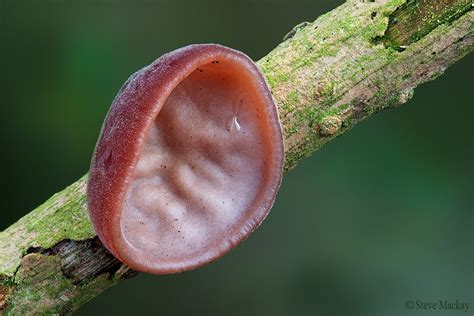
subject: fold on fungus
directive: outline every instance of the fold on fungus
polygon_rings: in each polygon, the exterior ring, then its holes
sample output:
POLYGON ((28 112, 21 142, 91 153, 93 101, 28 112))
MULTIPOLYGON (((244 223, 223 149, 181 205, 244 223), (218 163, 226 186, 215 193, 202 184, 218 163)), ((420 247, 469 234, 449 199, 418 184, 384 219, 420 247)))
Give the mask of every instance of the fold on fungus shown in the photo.
POLYGON ((241 52, 215 44, 202 44, 184 47, 160 57, 150 65, 132 75, 120 90, 113 102, 103 126, 92 160, 87 191, 89 212, 97 233, 104 245, 120 260, 135 270, 158 274, 174 273, 193 269, 217 259, 241 242, 262 223, 272 206, 281 181, 284 157, 283 141, 277 110, 264 77, 251 59, 241 52))

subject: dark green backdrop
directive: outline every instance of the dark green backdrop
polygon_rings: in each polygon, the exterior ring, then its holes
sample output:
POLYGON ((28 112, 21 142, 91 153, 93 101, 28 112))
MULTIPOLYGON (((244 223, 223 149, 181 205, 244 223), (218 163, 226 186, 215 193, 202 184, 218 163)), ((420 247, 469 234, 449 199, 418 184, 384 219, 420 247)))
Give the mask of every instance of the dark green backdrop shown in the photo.
MULTIPOLYGON (((413 100, 402 107, 375 115, 322 149, 285 177, 273 211, 264 224, 250 239, 216 263, 196 271, 170 276, 141 275, 111 289, 80 310, 77 315, 111 314, 210 315, 383 315, 428 314, 404 309, 405 300, 437 301, 443 299, 471 302, 469 316, 474 313, 474 305, 473 127, 474 107, 472 102, 474 58, 469 56, 448 70, 444 76, 417 89, 413 100)), ((217 42, 241 50, 257 60, 269 52, 296 23, 313 19, 343 2, 304 0, 223 1, 141 0, 136 1, 86 0, 67 5, 65 1, 20 1, 0 0, 0 21, 1 169, 2 177, 0 230, 5 228, 47 198, 85 173, 104 116, 112 99, 124 80, 133 72, 167 51, 190 43, 217 42)))

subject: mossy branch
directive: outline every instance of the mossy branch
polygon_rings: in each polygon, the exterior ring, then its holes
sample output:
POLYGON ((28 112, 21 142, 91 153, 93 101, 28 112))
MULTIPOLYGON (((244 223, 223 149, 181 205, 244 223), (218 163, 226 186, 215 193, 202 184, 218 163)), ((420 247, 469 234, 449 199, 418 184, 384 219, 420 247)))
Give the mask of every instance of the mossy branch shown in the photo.
MULTIPOLYGON (((286 170, 293 168, 299 161, 308 156, 327 142, 344 133, 361 120, 380 110, 405 103, 411 98, 415 87, 442 74, 446 68, 474 49, 473 23, 474 17, 471 0, 349 0, 345 4, 322 16, 312 23, 301 23, 286 35, 282 43, 258 62, 268 81, 278 106, 285 138, 286 170)), ((107 288, 136 273, 119 262, 105 250, 95 235, 87 214, 85 190, 86 175, 66 189, 58 193, 0 234, 0 313, 15 314, 53 313, 68 314, 107 288)))

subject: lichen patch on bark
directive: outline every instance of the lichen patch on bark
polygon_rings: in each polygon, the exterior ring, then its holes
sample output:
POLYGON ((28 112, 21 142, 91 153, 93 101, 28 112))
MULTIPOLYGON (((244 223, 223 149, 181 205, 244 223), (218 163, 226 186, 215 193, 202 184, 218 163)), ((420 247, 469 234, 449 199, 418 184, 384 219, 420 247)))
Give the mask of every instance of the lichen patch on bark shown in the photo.
MULTIPOLYGON (((457 51, 448 51, 438 47, 463 47, 467 52, 473 48, 466 49, 467 43, 456 44, 463 37, 472 37, 469 27, 472 31, 472 17, 469 11, 456 15, 456 19, 450 20, 449 24, 463 26, 443 28, 445 19, 433 26, 429 20, 422 20, 418 25, 429 25, 430 32, 426 33, 401 51, 376 39, 391 34, 389 29, 398 27, 392 21, 394 15, 412 7, 417 0, 392 0, 368 1, 350 0, 341 6, 300 29, 270 53, 258 62, 267 79, 278 105, 284 133, 286 154, 285 170, 290 170, 302 159, 308 156, 332 138, 342 134, 358 122, 373 113, 385 108, 406 102, 412 94, 410 91, 419 84, 433 79, 450 64, 463 56, 457 51), (340 129, 335 133, 330 135, 313 132, 329 114, 338 117, 342 120, 340 129), (430 54, 434 51, 441 52, 441 56, 434 57, 430 54), (439 32, 447 33, 441 36, 439 32)), ((425 4, 433 5, 435 0, 419 0, 425 4)), ((449 0, 465 4, 465 0, 449 0)), ((442 16, 454 16, 449 12, 442 16)), ((445 11, 452 11, 449 7, 445 7, 445 11)))
POLYGON ((5 314, 18 315, 59 314, 64 315, 70 314, 86 302, 94 297, 107 288, 113 285, 117 280, 108 274, 104 273, 89 281, 79 285, 74 285, 71 280, 64 276, 61 269, 61 259, 57 256, 47 256, 36 253, 32 253, 23 257, 21 265, 15 276, 14 281, 16 285, 11 299, 6 307, 5 314))

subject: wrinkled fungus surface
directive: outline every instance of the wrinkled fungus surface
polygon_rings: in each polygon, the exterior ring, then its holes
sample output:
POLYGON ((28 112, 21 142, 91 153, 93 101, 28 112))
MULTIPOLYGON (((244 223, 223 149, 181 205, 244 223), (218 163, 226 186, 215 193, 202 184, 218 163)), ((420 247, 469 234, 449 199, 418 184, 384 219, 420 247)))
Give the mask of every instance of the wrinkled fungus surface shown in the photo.
POLYGON ((283 143, 277 112, 265 80, 253 62, 245 54, 219 45, 205 44, 188 46, 163 56, 130 77, 118 93, 106 118, 92 161, 88 186, 88 197, 90 214, 98 234, 104 244, 116 257, 137 270, 160 274, 178 272, 195 268, 218 258, 235 246, 259 226, 270 210, 280 183, 283 164, 283 143))

